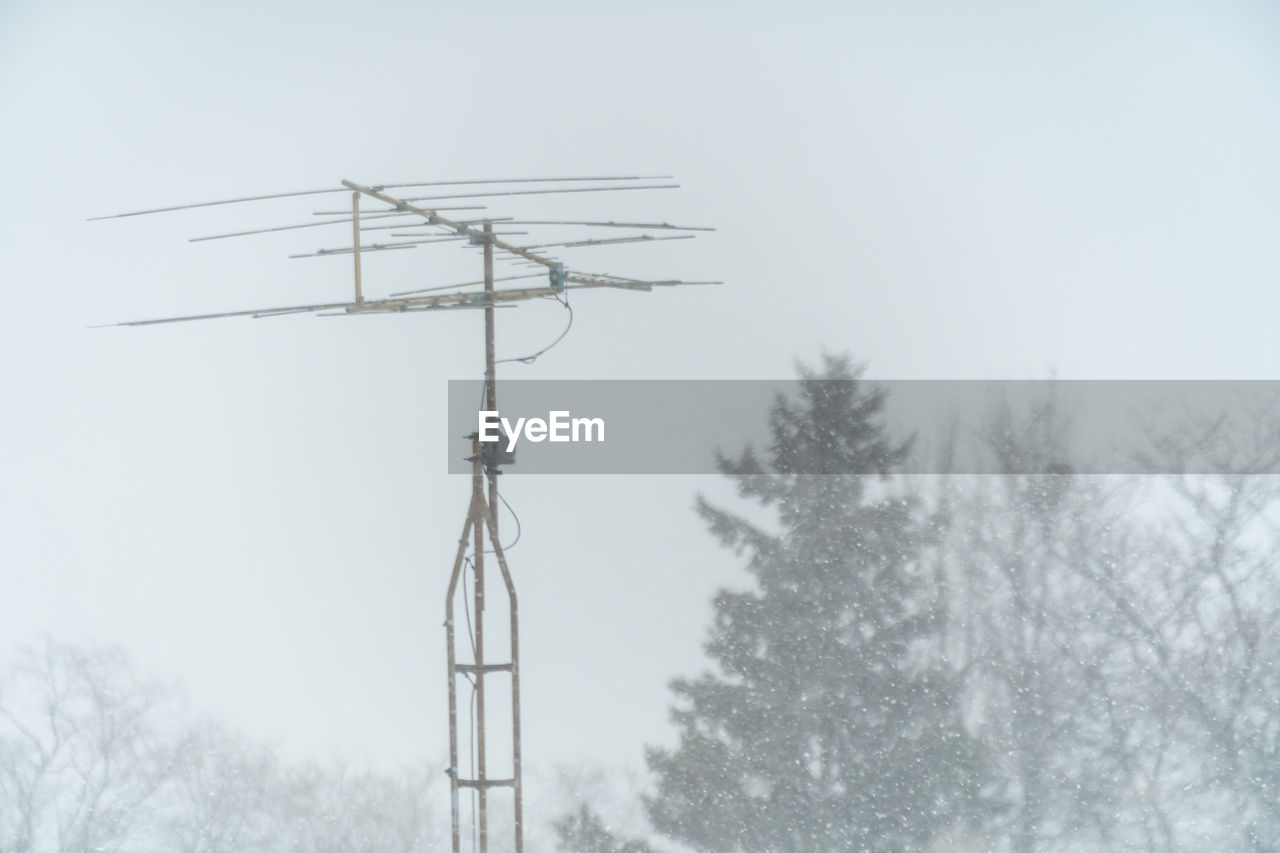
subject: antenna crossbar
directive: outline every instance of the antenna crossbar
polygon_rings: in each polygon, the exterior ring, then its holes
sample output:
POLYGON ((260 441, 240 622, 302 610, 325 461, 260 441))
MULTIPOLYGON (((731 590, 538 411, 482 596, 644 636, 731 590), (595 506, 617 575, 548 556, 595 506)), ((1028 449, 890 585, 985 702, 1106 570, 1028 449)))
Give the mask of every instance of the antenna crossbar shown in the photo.
MULTIPOLYGON (((436 211, 411 204, 411 200, 402 200, 385 194, 373 188, 363 186, 347 180, 342 180, 343 185, 350 189, 393 206, 398 209, 414 213, 427 219, 434 225, 442 225, 455 231, 458 235, 473 239, 482 245, 486 238, 484 233, 461 221, 454 221, 441 216, 436 211)), ((501 240, 494 236, 488 237, 494 247, 542 265, 550 269, 554 268, 557 262, 501 240)))

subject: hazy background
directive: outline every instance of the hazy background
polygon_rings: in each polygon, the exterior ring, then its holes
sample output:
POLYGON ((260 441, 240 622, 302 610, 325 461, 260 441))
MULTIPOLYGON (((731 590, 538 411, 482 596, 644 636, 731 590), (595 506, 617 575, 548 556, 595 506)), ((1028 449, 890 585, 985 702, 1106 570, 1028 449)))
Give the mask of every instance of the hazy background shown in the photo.
MULTIPOLYGON (((749 3, 541 4, 0 2, 0 157, 8 189, 0 213, 4 289, 0 471, 0 654, 39 635, 119 643, 153 670, 182 677, 200 705, 296 754, 343 754, 375 764, 446 753, 443 594, 470 486, 442 462, 447 379, 476 378, 482 366, 480 314, 233 320, 148 328, 86 330, 99 322, 347 298, 349 261, 284 257, 344 240, 314 236, 187 244, 188 237, 293 221, 327 205, 234 208, 90 224, 88 216, 234 196, 360 183, 578 174, 673 174, 683 190, 491 203, 490 213, 613 218, 648 216, 720 229, 700 239, 582 259, 585 270, 725 280, 725 287, 575 295, 576 323, 566 340, 533 365, 504 365, 506 378, 791 378, 793 361, 847 348, 881 378, 1278 378, 1280 298, 1280 11, 1271 3, 892 4, 749 3)), ((737 559, 714 544, 690 509, 694 492, 730 498, 714 477, 510 477, 506 492, 524 527, 511 559, 521 596, 526 761, 640 763, 642 744, 668 741, 666 680, 698 670, 713 590, 745 580, 737 559)), ((365 287, 372 294, 473 278, 475 255, 452 249, 369 259, 365 287)), ((499 357, 536 351, 564 328, 561 308, 541 303, 498 314, 499 357)))

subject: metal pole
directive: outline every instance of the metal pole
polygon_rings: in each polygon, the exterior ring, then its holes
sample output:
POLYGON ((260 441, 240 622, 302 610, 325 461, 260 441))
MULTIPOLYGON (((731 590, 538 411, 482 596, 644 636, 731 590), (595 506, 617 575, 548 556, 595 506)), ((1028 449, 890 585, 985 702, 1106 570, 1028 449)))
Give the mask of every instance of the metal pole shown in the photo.
MULTIPOLYGON (((515 853, 523 853, 521 725, 518 656, 518 604, 513 584, 500 543, 497 514, 498 488, 498 471, 496 465, 488 471, 488 506, 481 508, 508 592, 510 617, 512 691, 513 760, 514 829, 515 853)), ((493 302, 494 284, 493 253, 494 243, 492 222, 484 222, 484 291, 486 295, 485 320, 485 342, 486 410, 496 411, 495 331, 493 302)))
MULTIPOLYGON (((488 853, 488 788, 492 786, 512 786, 514 793, 514 831, 515 853, 523 853, 522 773, 518 647, 518 603, 513 582, 499 538, 496 513, 492 508, 498 497, 498 465, 486 466, 477 434, 472 437, 472 496, 449 587, 446 611, 449 674, 452 843, 454 853, 460 853, 460 817, 457 794, 461 787, 477 791, 478 809, 476 816, 479 853, 488 853), (512 673, 513 774, 511 779, 488 780, 487 771, 486 712, 485 679, 486 671, 505 671, 512 673), (486 531, 491 549, 496 556, 510 602, 511 664, 485 665, 484 639, 485 584, 484 565, 486 531), (453 618, 455 593, 470 534, 473 551, 474 600, 467 605, 474 608, 474 663, 467 665, 457 665, 453 618), (456 676, 468 672, 474 675, 476 715, 476 779, 461 779, 458 766, 456 676), (489 501, 484 495, 487 474, 489 501)), ((484 225, 485 361, 485 408, 496 412, 493 249, 492 222, 484 225)))
MULTIPOLYGON (((484 487, 481 478, 482 467, 478 441, 473 489, 476 495, 475 552, 475 597, 477 712, 478 765, 477 776, 479 783, 479 837, 480 853, 487 853, 487 811, 485 709, 484 693, 483 626, 484 591, 483 568, 484 536, 485 521, 482 512, 484 487)), ((485 403, 488 410, 496 410, 494 324, 492 303, 485 307, 485 403)), ((492 223, 486 222, 484 228, 484 265, 486 298, 491 298, 493 290, 492 223)), ((488 473, 490 499, 494 495, 496 488, 496 465, 488 473)), ((496 530, 490 529, 490 537, 496 541, 496 530)))
MULTIPOLYGON (((484 270, 484 289, 486 304, 484 310, 485 334, 485 395, 486 411, 496 411, 495 333, 493 299, 494 288, 493 227, 491 222, 485 221, 484 226, 484 244, 483 248, 484 270)), ((497 499, 497 469, 495 465, 488 473, 488 489, 489 505, 492 507, 497 499)), ((492 538, 497 542, 498 536, 496 509, 491 516, 493 525, 491 532, 492 538)))
MULTIPOLYGON (((492 223, 484 222, 484 290, 487 302, 484 312, 485 326, 485 394, 486 410, 496 411, 494 312, 492 305, 493 283, 493 238, 492 223)), ((480 853, 487 853, 487 787, 483 784, 485 777, 483 756, 480 761, 479 778, 481 782, 480 795, 480 853)), ((488 491, 490 501, 494 500, 497 488, 497 465, 488 470, 488 491)), ((476 540, 477 568, 479 573, 482 540, 480 534, 486 520, 481 516, 476 519, 477 536, 476 540)), ((483 702, 478 704, 480 755, 484 755, 485 743, 483 717, 483 702)), ((477 626, 480 625, 479 609, 483 603, 482 593, 483 588, 477 574, 477 617, 477 626)), ((483 678, 482 662, 479 658, 480 645, 477 645, 477 678, 483 678)), ((490 526, 489 533, 490 539, 496 543, 498 535, 496 527, 490 526)), ((481 514, 483 507, 483 492, 481 491, 477 514, 481 514)), ((477 490, 482 490, 482 486, 477 483, 477 490)))
POLYGON ((498 550, 499 561, 509 593, 510 609, 512 702, 513 726, 513 774, 515 853, 523 853, 522 770, 521 743, 521 712, 519 678, 518 632, 518 609, 516 593, 500 546, 495 541, 495 546, 498 550))
POLYGON ((473 519, 474 541, 474 599, 476 722, 477 760, 479 853, 487 853, 487 812, 486 759, 483 621, 484 607, 484 538, 485 526, 481 512, 484 497, 483 472, 479 441, 477 436, 473 466, 473 494, 471 511, 473 519))
MULTIPOLYGON (((495 537, 492 542, 493 548, 508 595, 510 607, 512 697, 513 709, 513 772, 515 848, 516 853, 523 853, 522 816, 522 776, 518 640, 518 598, 502 546, 495 537)), ((496 514, 490 504, 480 507, 485 523, 491 527, 496 523, 496 514)))
POLYGON ((475 520, 475 502, 469 507, 463 530, 458 542, 458 548, 450 579, 446 601, 447 666, 449 707, 449 761, 451 826, 452 846, 453 853, 460 853, 459 777, 456 678, 457 672, 454 624, 454 598, 470 534, 475 520))

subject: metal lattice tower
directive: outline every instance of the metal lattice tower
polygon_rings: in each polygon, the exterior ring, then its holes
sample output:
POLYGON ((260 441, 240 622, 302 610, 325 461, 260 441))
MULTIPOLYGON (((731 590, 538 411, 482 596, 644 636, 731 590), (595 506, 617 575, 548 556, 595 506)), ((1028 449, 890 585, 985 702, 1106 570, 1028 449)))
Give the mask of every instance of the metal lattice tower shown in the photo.
MULTIPOLYGON (((497 411, 494 309, 545 297, 567 302, 568 290, 607 288, 646 291, 660 287, 720 282, 642 279, 580 271, 546 250, 687 239, 712 228, 678 226, 666 223, 589 220, 541 220, 486 216, 478 219, 453 219, 441 211, 484 209, 484 205, 439 206, 432 202, 535 195, 677 188, 674 184, 652 183, 665 177, 614 176, 463 181, 441 181, 367 186, 344 180, 341 187, 204 202, 93 218, 113 219, 226 205, 349 192, 351 211, 316 211, 318 220, 193 238, 195 242, 330 226, 349 227, 350 243, 290 257, 353 256, 353 299, 349 301, 285 306, 122 322, 112 326, 138 326, 229 317, 267 318, 298 314, 329 316, 475 309, 484 311, 484 406, 487 411, 497 411), (361 258, 368 254, 452 242, 482 249, 483 279, 395 293, 379 298, 367 298, 361 258), (627 237, 586 236, 520 245, 505 239, 528 231, 495 232, 494 227, 574 227, 625 230, 627 237), (489 189, 424 196, 387 193, 422 187, 481 186, 489 189), (495 277, 497 259, 540 269, 532 273, 495 277), (497 288, 495 283, 545 276, 545 285, 497 288), (387 242, 363 242, 366 231, 392 231, 387 242)), ((452 851, 459 853, 462 837, 459 790, 473 790, 478 806, 473 824, 479 853, 488 853, 489 792, 497 787, 513 789, 514 850, 523 853, 523 795, 521 741, 518 601, 514 583, 499 536, 496 512, 501 455, 483 452, 478 435, 472 435, 471 493, 450 576, 445 604, 448 688, 452 851), (491 776, 487 764, 486 677, 502 675, 510 677, 512 765, 510 775, 491 776), (510 621, 509 659, 490 663, 485 646, 486 554, 494 555, 507 597, 510 621), (463 778, 459 765, 458 678, 471 682, 475 704, 474 775, 463 778), (465 608, 474 655, 471 662, 458 662, 454 616, 459 583, 467 564, 473 576, 472 595, 465 608)))

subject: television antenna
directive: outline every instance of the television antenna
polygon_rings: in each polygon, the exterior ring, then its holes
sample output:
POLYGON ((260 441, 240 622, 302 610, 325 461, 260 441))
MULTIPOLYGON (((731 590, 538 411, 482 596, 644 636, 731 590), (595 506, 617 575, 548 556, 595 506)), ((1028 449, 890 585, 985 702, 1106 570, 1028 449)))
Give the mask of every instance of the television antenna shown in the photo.
MULTIPOLYGON (((127 321, 108 326, 142 326, 233 317, 265 318, 301 314, 344 316, 459 310, 484 311, 484 407, 497 412, 494 310, 537 299, 555 299, 568 308, 568 291, 605 288, 646 292, 658 287, 721 284, 717 281, 634 278, 582 270, 548 251, 690 239, 713 228, 674 225, 670 223, 580 219, 521 219, 510 217, 455 218, 454 211, 487 209, 476 200, 522 196, 676 189, 667 176, 606 176, 436 181, 372 185, 343 180, 341 186, 179 205, 90 218, 104 220, 292 198, 350 194, 350 209, 313 211, 314 220, 196 237, 191 243, 318 228, 343 227, 350 242, 289 256, 293 258, 352 255, 354 295, 349 301, 325 302, 127 321), (366 296, 362 258, 375 252, 412 250, 436 244, 459 244, 482 249, 483 278, 405 291, 374 299, 366 296), (529 273, 495 276, 496 259, 536 269, 529 273), (494 230, 516 226, 549 235, 530 242, 509 240, 531 232, 494 230), (563 227, 604 229, 565 237, 563 227), (366 242, 362 234, 389 231, 388 237, 366 242), (523 284, 499 289, 497 283, 519 280, 523 284), (524 280, 545 277, 545 283, 530 286, 524 280), (466 201, 458 206, 436 203, 466 201)), ((472 821, 479 853, 488 853, 488 793, 497 787, 513 789, 514 850, 523 853, 523 807, 517 593, 500 538, 494 504, 500 498, 496 479, 507 457, 480 444, 478 434, 472 434, 472 489, 449 580, 445 610, 449 711, 449 767, 452 852, 459 853, 461 840, 459 790, 472 790, 478 804, 472 821), (492 777, 487 766, 485 676, 508 673, 511 685, 512 763, 510 776, 492 777), (493 664, 484 657, 485 554, 494 555, 509 602, 510 660, 493 664), (458 677, 471 682, 475 707, 473 776, 462 777, 458 757, 458 677), (455 601, 465 562, 474 577, 468 615, 474 652, 471 663, 458 662, 455 633, 455 601)), ((531 361, 548 348, 520 361, 531 361)))

